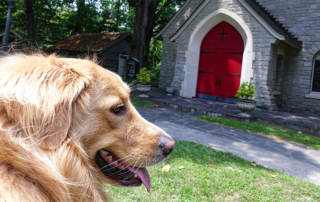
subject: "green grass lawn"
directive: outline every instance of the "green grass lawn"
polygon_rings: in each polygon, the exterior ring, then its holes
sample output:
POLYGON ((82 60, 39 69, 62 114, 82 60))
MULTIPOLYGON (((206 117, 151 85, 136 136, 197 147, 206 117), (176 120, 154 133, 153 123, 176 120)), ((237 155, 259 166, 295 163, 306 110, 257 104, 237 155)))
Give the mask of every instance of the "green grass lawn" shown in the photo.
POLYGON ((222 125, 233 128, 239 129, 245 131, 250 131, 250 132, 258 134, 275 136, 283 140, 296 142, 320 151, 320 138, 305 134, 285 129, 283 129, 265 124, 259 123, 255 123, 247 124, 240 122, 236 121, 232 121, 219 118, 216 118, 204 116, 199 116, 201 117, 197 117, 197 119, 206 121, 222 125))
POLYGON ((151 179, 151 193, 147 192, 144 186, 137 188, 126 189, 113 187, 109 185, 105 185, 105 190, 113 201, 125 201, 129 202, 136 201, 142 202, 159 201, 188 201, 192 202, 213 201, 309 201, 320 201, 320 186, 315 185, 277 171, 259 166, 253 166, 251 162, 242 159, 229 153, 219 152, 205 146, 191 142, 179 141, 177 140, 175 149, 171 155, 163 162, 155 166, 148 168, 151 179), (171 164, 171 169, 167 174, 161 171, 162 167, 167 164, 171 164), (184 169, 179 169, 180 166, 184 166, 184 169))
POLYGON ((152 107, 156 107, 158 106, 151 103, 137 99, 133 96, 130 96, 131 101, 133 105, 137 108, 145 108, 152 107))
MULTIPOLYGON (((118 202, 122 201, 127 202, 135 201, 144 202, 157 201, 161 202, 166 201, 184 201, 188 202, 207 201, 320 201, 320 186, 315 185, 277 171, 260 166, 228 153, 216 151, 209 147, 194 143, 176 140, 176 147, 170 156, 163 162, 155 166, 148 168, 151 179, 151 193, 147 192, 144 186, 137 188, 126 189, 113 187, 109 185, 105 184, 105 190, 112 200, 118 202), (168 173, 164 173, 160 170, 167 164, 171 164, 171 169, 168 173), (180 166, 184 166, 184 169, 179 169, 180 166)), ((232 127, 238 127, 243 126, 242 130, 249 130, 252 132, 276 135, 280 131, 299 138, 305 141, 308 139, 307 143, 313 142, 315 148, 320 142, 315 142, 312 137, 294 132, 280 129, 264 124, 246 124, 219 119, 210 120, 205 117, 198 117, 198 119, 204 120, 232 127), (248 126, 246 125, 255 125, 256 131, 248 126)), ((152 104, 131 97, 133 104, 137 107, 152 107, 152 104)))

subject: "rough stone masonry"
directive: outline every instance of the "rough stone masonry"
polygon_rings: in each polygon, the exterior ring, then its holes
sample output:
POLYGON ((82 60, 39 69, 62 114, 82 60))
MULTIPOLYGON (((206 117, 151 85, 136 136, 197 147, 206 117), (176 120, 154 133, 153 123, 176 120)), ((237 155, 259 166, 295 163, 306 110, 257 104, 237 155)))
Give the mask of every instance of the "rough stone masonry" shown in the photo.
MULTIPOLYGON (((208 16, 215 11, 222 8, 240 17, 249 28, 252 34, 253 42, 253 53, 254 57, 252 62, 253 76, 249 79, 257 86, 256 89, 255 99, 264 101, 266 109, 271 110, 275 110, 279 108, 284 108, 288 110, 301 111, 320 112, 320 92, 311 92, 312 79, 314 64, 314 59, 320 49, 320 11, 319 13, 320 0, 260 0, 255 2, 263 7, 293 35, 303 42, 301 48, 295 48, 274 37, 249 11, 239 0, 211 0, 195 17, 194 13, 204 1, 202 0, 191 0, 179 13, 179 14, 170 25, 162 34, 163 46, 163 53, 160 80, 160 88, 173 87, 176 94, 180 95, 183 84, 186 78, 186 68, 187 52, 190 39, 196 28, 208 16), (187 21, 190 17, 194 17, 180 35, 173 41, 169 40, 187 21)), ((199 55, 188 55, 188 57, 199 57, 199 55)), ((194 75, 195 79, 198 75, 194 75)))

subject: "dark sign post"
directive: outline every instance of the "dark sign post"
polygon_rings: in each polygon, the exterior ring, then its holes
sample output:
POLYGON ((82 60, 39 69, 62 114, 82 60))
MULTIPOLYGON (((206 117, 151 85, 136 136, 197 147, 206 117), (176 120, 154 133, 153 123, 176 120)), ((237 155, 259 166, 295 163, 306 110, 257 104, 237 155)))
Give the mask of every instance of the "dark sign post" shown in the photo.
POLYGON ((14 0, 9 0, 8 10, 8 14, 6 24, 4 39, 2 50, 2 54, 6 54, 6 53, 9 49, 9 43, 10 31, 12 15, 12 10, 14 7, 14 0))
POLYGON ((139 65, 140 61, 135 58, 131 58, 126 62, 128 62, 127 67, 128 67, 127 70, 127 78, 131 79, 135 79, 136 77, 137 72, 138 74, 139 65))

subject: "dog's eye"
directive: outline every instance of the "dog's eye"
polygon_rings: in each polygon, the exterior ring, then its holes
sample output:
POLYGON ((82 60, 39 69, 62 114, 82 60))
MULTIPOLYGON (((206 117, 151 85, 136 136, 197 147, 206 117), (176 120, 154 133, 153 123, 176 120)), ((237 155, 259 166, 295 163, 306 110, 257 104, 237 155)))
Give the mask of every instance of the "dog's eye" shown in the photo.
POLYGON ((118 106, 112 109, 113 113, 118 114, 122 112, 123 110, 123 106, 118 106))

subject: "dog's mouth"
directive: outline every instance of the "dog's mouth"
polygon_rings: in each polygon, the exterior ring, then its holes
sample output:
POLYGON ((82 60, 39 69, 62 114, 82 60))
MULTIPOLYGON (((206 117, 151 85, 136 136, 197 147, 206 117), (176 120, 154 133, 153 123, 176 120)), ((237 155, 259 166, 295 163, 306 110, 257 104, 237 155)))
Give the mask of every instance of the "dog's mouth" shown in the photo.
POLYGON ((143 183, 147 189, 148 193, 150 191, 151 184, 149 174, 146 168, 139 168, 132 166, 129 165, 123 162, 116 156, 110 152, 103 150, 99 150, 97 153, 95 160, 97 165, 98 165, 103 174, 112 179, 119 181, 121 185, 126 186, 139 186, 143 183))

